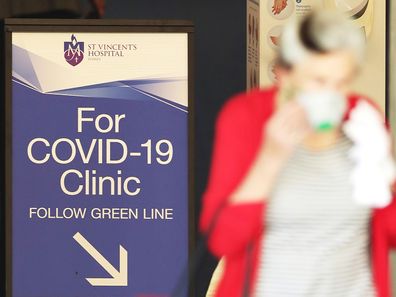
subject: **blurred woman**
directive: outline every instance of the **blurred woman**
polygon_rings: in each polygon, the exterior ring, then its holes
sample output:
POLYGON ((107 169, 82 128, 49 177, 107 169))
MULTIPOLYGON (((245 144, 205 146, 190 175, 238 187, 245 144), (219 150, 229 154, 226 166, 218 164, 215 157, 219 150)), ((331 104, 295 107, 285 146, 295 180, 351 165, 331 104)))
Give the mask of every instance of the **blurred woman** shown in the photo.
POLYGON ((304 296, 331 297, 390 297, 390 284, 388 250, 396 245, 396 203, 392 195, 391 187, 395 180, 395 168, 391 148, 391 140, 380 109, 367 97, 349 92, 364 60, 365 38, 361 31, 340 14, 318 11, 286 25, 281 37, 277 68, 278 83, 271 87, 238 94, 229 99, 221 110, 216 121, 214 148, 208 183, 203 199, 203 208, 200 220, 200 230, 207 235, 209 249, 220 258, 224 258, 224 269, 215 297, 249 296, 259 297, 304 296))

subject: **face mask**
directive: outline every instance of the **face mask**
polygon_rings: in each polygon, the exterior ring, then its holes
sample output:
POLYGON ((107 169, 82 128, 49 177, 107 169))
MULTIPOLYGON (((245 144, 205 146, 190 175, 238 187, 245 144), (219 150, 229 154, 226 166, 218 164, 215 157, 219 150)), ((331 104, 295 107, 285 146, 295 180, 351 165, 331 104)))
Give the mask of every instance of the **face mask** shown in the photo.
POLYGON ((327 131, 333 129, 339 125, 343 119, 344 113, 346 110, 346 99, 344 95, 338 92, 330 90, 324 90, 322 91, 302 91, 297 94, 297 101, 302 105, 305 110, 307 114, 308 120, 312 126, 315 130, 320 132, 327 131))

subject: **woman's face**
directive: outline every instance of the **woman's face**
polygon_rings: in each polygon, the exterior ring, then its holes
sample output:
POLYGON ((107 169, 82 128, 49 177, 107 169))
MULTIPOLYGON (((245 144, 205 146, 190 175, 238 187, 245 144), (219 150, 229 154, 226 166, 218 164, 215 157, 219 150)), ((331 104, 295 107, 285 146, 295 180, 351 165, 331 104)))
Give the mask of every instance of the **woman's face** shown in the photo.
POLYGON ((347 93, 357 74, 357 68, 356 58, 351 51, 345 50, 322 54, 311 54, 301 62, 293 66, 291 70, 284 72, 280 75, 280 81, 281 85, 283 82, 292 83, 293 86, 302 91, 320 91, 325 89, 339 92, 344 94, 347 93))

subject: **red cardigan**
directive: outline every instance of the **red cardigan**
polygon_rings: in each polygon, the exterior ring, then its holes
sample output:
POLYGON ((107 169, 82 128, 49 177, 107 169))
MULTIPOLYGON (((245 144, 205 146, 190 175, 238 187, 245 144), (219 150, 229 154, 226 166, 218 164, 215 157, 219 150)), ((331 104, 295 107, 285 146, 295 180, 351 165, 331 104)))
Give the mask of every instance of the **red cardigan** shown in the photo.
MULTIPOLYGON (((202 210, 199 221, 199 228, 202 233, 207 233, 211 229, 208 241, 208 247, 211 252, 218 257, 225 257, 225 266, 222 278, 216 292, 216 297, 243 297, 247 286, 252 294, 254 290, 255 280, 257 275, 260 252, 260 241, 265 235, 263 221, 266 209, 266 202, 250 202, 239 204, 227 204, 227 198, 240 182, 250 167, 261 144, 262 128, 274 110, 277 86, 264 89, 257 89, 237 94, 224 104, 216 119, 214 145, 207 187, 202 198, 202 210), (247 274, 248 260, 250 269, 247 274)), ((391 297, 389 254, 389 249, 396 246, 396 198, 387 208, 373 209, 371 221, 371 259, 373 278, 379 297, 391 297)), ((348 109, 344 119, 348 119, 349 113, 354 107, 357 101, 361 98, 375 105, 371 100, 357 95, 349 95, 348 100, 348 109)))

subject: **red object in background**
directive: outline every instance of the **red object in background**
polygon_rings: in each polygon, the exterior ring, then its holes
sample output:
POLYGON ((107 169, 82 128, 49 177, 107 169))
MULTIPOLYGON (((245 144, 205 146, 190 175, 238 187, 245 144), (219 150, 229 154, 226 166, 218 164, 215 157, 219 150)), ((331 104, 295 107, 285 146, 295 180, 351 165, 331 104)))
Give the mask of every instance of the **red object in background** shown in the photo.
POLYGON ((94 5, 95 5, 97 10, 100 17, 103 17, 105 12, 105 0, 93 0, 94 5))

